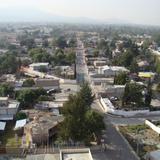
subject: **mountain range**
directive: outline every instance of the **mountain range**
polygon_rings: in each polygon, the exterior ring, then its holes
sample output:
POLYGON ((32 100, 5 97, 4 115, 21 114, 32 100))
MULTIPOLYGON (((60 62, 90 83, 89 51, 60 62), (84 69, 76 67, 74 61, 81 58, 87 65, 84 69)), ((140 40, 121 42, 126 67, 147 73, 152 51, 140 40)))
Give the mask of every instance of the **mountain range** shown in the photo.
POLYGON ((66 23, 74 23, 91 24, 129 24, 129 22, 123 20, 115 19, 100 20, 95 18, 79 17, 72 17, 57 15, 39 10, 31 9, 27 9, 26 7, 25 11, 23 8, 23 10, 19 8, 15 9, 16 8, 12 9, 1 9, 0 12, 0 22, 49 22, 66 23))

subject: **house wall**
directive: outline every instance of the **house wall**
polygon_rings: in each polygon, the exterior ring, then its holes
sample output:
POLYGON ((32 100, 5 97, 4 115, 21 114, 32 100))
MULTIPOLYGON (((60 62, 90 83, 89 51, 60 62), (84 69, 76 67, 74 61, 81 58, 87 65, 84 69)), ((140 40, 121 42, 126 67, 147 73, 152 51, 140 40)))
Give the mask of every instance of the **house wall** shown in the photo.
POLYGON ((37 79, 35 82, 35 87, 49 87, 50 86, 55 88, 55 86, 58 90, 60 83, 59 85, 59 80, 47 79, 37 79))
POLYGON ((17 112, 17 108, 4 108, 6 107, 2 108, 1 106, 0 111, 0 115, 15 115, 17 112))

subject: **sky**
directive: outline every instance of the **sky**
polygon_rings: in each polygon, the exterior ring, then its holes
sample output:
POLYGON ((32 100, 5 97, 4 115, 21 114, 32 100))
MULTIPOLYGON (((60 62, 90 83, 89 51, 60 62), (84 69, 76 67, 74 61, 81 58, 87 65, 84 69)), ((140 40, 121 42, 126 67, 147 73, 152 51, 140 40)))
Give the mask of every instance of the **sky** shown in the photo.
POLYGON ((105 22, 110 21, 131 23, 138 24, 160 25, 160 0, 0 0, 0 21, 19 21, 24 20, 33 21, 37 18, 40 21, 45 19, 50 20, 53 18, 56 18, 56 16, 71 17, 85 17, 105 22))

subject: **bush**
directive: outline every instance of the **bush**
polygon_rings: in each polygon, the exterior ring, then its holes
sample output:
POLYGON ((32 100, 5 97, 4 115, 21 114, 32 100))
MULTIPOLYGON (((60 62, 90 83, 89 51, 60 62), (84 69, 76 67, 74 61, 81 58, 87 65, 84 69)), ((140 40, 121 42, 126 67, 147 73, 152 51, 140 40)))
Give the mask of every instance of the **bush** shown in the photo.
POLYGON ((23 83, 23 87, 33 87, 31 86, 35 85, 35 83, 33 79, 26 79, 23 83))
POLYGON ((16 120, 20 120, 28 118, 27 117, 27 115, 25 113, 21 112, 20 112, 16 114, 16 120))

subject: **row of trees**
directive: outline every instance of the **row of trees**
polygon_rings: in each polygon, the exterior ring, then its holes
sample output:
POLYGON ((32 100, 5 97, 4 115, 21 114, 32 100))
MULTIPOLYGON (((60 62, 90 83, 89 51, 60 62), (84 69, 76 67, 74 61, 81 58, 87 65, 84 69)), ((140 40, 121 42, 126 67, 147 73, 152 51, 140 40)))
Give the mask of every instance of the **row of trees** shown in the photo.
POLYGON ((72 51, 68 51, 70 52, 65 53, 63 49, 57 49, 54 54, 55 55, 51 55, 46 52, 47 51, 41 48, 34 48, 29 51, 29 54, 33 62, 48 62, 55 65, 70 65, 74 63, 75 63, 75 59, 76 57, 74 52, 72 51))
POLYGON ((64 104, 62 112, 64 116, 64 121, 61 123, 60 128, 59 135, 62 140, 65 141, 73 140, 75 142, 83 142, 87 143, 91 141, 96 136, 98 137, 101 133, 102 130, 106 128, 105 127, 103 120, 103 117, 98 113, 92 110, 91 109, 91 103, 92 105, 94 99, 94 95, 92 95, 92 92, 90 88, 86 82, 82 87, 80 91, 75 95, 71 95, 69 96, 69 100, 64 104))
MULTIPOLYGON (((33 106, 33 104, 39 101, 45 101, 52 100, 55 98, 53 97, 48 96, 47 92, 43 88, 39 88, 34 90, 30 89, 26 89, 18 91, 14 91, 14 86, 13 88, 10 84, 6 83, 2 83, 1 85, 0 83, 0 96, 5 97, 9 96, 10 97, 15 97, 21 104, 21 106, 26 107, 33 106)), ((34 81, 32 79, 28 79, 24 82, 24 86, 27 87, 32 87, 30 86, 34 85, 34 81)))

